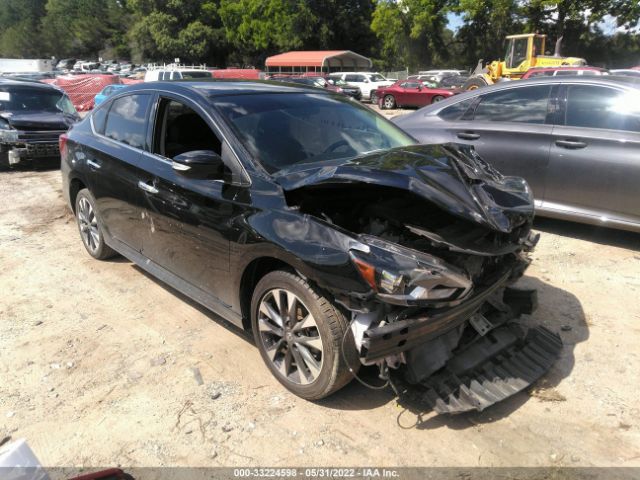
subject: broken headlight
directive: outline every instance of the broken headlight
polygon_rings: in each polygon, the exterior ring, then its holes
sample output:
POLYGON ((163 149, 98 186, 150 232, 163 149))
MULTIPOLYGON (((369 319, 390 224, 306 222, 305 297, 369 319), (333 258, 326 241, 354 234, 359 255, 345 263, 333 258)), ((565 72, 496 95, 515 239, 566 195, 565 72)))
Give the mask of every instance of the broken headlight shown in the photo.
POLYGON ((17 142, 18 138, 18 131, 13 129, 12 128, 9 123, 4 117, 0 117, 0 142, 7 143, 13 143, 17 142))
POLYGON ((431 255, 413 250, 372 236, 363 235, 359 239, 370 248, 368 253, 357 250, 351 250, 351 257, 363 278, 377 294, 380 299, 393 304, 407 305, 427 301, 440 302, 461 299, 471 291, 472 283, 468 276, 461 270, 431 255))

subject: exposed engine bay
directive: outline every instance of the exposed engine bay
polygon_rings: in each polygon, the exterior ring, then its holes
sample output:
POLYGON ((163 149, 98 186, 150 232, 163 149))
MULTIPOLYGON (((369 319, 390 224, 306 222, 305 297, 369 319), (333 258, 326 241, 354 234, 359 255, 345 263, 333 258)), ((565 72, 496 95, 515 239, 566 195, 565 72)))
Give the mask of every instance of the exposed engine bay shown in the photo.
MULTIPOLYGON (((533 313, 537 302, 536 292, 516 289, 510 286, 521 277, 530 262, 528 255, 538 241, 538 236, 530 232, 533 215, 522 208, 527 197, 515 195, 522 203, 498 226, 442 207, 409 190, 379 184, 343 181, 318 183, 287 192, 287 201, 290 206, 356 236, 364 247, 351 249, 352 260, 375 294, 365 299, 336 294, 336 301, 352 312, 351 330, 363 364, 380 366, 381 378, 387 378, 400 396, 413 399, 439 413, 453 413, 482 409, 525 388, 547 371, 558 356, 562 345, 558 336, 541 327, 527 332, 514 322, 520 315, 533 313)), ((491 188, 490 202, 508 204, 513 191, 491 188)), ((466 192, 479 182, 470 179, 466 192)), ((494 213, 489 204, 487 217, 494 213)))

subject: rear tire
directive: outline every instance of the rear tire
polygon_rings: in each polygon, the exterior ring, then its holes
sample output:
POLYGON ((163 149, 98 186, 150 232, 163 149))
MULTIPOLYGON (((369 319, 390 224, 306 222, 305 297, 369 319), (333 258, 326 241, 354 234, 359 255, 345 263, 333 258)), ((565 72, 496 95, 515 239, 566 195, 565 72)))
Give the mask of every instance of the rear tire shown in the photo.
POLYGON ((85 188, 79 191, 76 197, 75 204, 75 208, 76 220, 81 238, 88 253, 94 258, 100 260, 105 260, 114 256, 117 253, 105 243, 102 223, 97 213, 95 205, 95 199, 89 190, 85 188))
POLYGON ((396 103, 395 98, 391 95, 385 95, 383 99, 383 108, 388 109, 393 109, 397 107, 396 103))
POLYGON ((348 366, 356 373, 360 365, 356 348, 349 330, 349 322, 338 308, 320 292, 297 275, 283 271, 274 271, 264 276, 258 283, 253 293, 251 305, 251 321, 255 342, 266 365, 279 382, 296 395, 307 400, 318 400, 332 394, 350 382, 353 377, 348 366), (345 332, 344 349, 344 356, 342 350, 345 332))
POLYGON ((473 90, 484 87, 488 86, 489 84, 483 77, 479 76, 475 76, 468 79, 463 86, 463 90, 467 91, 468 90, 473 90))

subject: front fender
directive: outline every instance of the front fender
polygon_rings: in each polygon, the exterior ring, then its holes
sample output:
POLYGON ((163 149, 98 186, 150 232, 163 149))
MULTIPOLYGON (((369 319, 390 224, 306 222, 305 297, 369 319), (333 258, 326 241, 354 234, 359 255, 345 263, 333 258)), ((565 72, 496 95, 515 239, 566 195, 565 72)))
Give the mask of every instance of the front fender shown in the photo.
POLYGON ((278 210, 256 212, 245 219, 248 234, 244 239, 244 247, 238 258, 237 268, 242 273, 252 261, 261 257, 273 257, 291 265, 303 275, 321 287, 336 293, 349 294, 367 294, 370 289, 352 263, 349 253, 350 249, 365 249, 369 248, 353 237, 343 233, 340 229, 309 215, 278 210))

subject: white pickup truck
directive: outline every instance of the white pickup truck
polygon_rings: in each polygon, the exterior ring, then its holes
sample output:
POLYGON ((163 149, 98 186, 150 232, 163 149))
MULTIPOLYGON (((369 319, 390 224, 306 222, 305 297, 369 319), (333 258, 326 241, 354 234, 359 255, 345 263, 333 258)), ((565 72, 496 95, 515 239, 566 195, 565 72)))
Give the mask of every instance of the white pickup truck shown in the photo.
POLYGON ((336 72, 329 75, 329 79, 338 80, 342 80, 351 85, 359 87, 362 93, 362 99, 369 101, 371 100, 371 92, 381 87, 389 86, 396 82, 385 78, 383 75, 373 72, 336 72))
POLYGON ((202 69, 169 68, 167 69, 157 69, 147 70, 144 77, 144 81, 163 81, 172 80, 191 79, 212 78, 211 71, 202 69))

